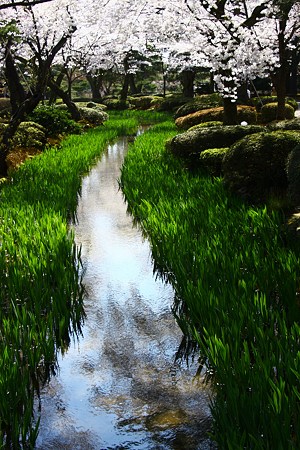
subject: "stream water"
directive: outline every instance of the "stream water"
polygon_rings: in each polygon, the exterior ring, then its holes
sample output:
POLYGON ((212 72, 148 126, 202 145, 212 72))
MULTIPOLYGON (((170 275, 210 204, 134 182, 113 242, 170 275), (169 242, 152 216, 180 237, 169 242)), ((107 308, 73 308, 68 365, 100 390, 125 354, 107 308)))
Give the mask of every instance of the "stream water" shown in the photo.
POLYGON ((148 242, 143 239, 140 230, 133 226, 132 218, 126 213, 126 207, 117 182, 127 146, 127 139, 121 139, 114 145, 110 146, 99 162, 83 180, 82 193, 77 210, 78 222, 75 227, 76 242, 82 246, 82 254, 85 270, 84 282, 87 290, 85 308, 87 316, 83 328, 83 336, 71 346, 65 355, 59 357, 59 371, 42 391, 41 400, 42 409, 38 440, 36 446, 38 450, 55 449, 94 449, 99 450, 120 449, 212 449, 206 434, 211 422, 209 406, 209 392, 200 382, 193 379, 197 366, 174 363, 174 357, 182 336, 172 314, 173 290, 153 275, 151 256, 148 242))

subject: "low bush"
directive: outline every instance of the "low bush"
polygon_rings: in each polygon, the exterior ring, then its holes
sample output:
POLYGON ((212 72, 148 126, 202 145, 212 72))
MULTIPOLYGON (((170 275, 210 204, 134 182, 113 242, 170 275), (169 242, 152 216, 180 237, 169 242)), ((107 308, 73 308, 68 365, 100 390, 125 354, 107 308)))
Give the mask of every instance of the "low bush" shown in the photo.
POLYGON ((8 98, 0 98, 0 111, 9 109, 11 108, 10 99, 8 98))
POLYGON ((162 111, 173 112, 179 107, 185 104, 191 100, 190 98, 185 97, 177 95, 173 95, 171 96, 167 96, 158 102, 158 103, 155 107, 158 111, 162 111))
MULTIPOLYGON (((175 122, 177 127, 185 130, 190 128, 193 126, 203 122, 214 121, 223 121, 223 107, 218 107, 214 108, 206 109, 181 117, 177 118, 175 122)), ((255 124, 257 121, 257 115, 256 111, 254 107, 240 105, 237 106, 238 116, 238 123, 245 121, 249 124, 255 124)))
POLYGON ((287 159, 287 163, 286 168, 288 183, 288 196, 291 203, 294 207, 299 208, 300 204, 300 144, 291 151, 287 159))
MULTIPOLYGON (((278 103, 269 103, 264 105, 261 109, 260 114, 260 119, 262 123, 268 123, 277 119, 277 117, 278 103)), ((285 118, 288 119, 293 119, 294 117, 294 111, 293 107, 286 103, 285 108, 285 118)))
POLYGON ((89 108, 93 108, 97 110, 105 111, 107 108, 107 106, 101 103, 91 102, 87 102, 86 107, 89 108))
POLYGON ((267 127, 270 131, 283 130, 300 130, 300 118, 293 118, 295 119, 287 120, 275 121, 268 124, 267 123, 267 127))
POLYGON ((76 134, 81 133, 82 127, 70 118, 69 112, 65 109, 65 105, 55 106, 47 106, 41 105, 36 108, 28 117, 28 119, 41 125, 45 128, 47 137, 53 137, 57 136, 61 134, 76 134))
POLYGON ((229 149, 230 148, 227 147, 223 148, 217 148, 204 150, 200 155, 199 158, 200 163, 208 172, 211 176, 217 177, 221 176, 222 172, 222 168, 223 160, 225 155, 229 149))
POLYGON ((300 133, 293 131, 276 131, 267 133, 260 133, 245 137, 233 145, 225 155, 223 164, 224 180, 226 187, 232 192, 239 195, 245 199, 252 202, 257 203, 265 202, 272 193, 281 193, 286 191, 288 183, 285 167, 289 153, 300 143, 300 133))
POLYGON ((188 156, 192 154, 199 154, 206 149, 215 148, 223 148, 231 145, 243 137, 247 135, 264 131, 264 127, 257 125, 250 125, 246 126, 236 125, 231 125, 225 126, 206 127, 198 127, 187 131, 174 137, 172 140, 167 143, 167 146, 174 155, 184 156, 188 156))
POLYGON ((201 95, 196 97, 192 100, 179 107, 174 114, 174 118, 182 117, 204 109, 209 109, 223 105, 222 97, 219 94, 215 93, 213 94, 201 95))
POLYGON ((107 119, 108 121, 108 114, 104 111, 98 110, 100 109, 85 107, 79 106, 78 109, 83 120, 88 122, 93 125, 97 126, 98 125, 102 125, 107 119))
POLYGON ((114 110, 118 111, 128 109, 130 104, 129 103, 128 101, 125 102, 118 99, 113 99, 109 98, 103 100, 103 104, 106 105, 108 110, 114 110))
MULTIPOLYGON (((249 101, 249 105, 255 106, 258 112, 260 111, 263 105, 270 103, 276 103, 277 101, 277 97, 275 96, 264 96, 260 97, 255 97, 250 99, 249 101)), ((295 112, 298 108, 298 104, 296 100, 292 98, 288 97, 286 99, 286 103, 292 106, 295 112)))
POLYGON ((162 97, 150 96, 141 96, 139 97, 130 97, 129 102, 130 100, 131 107, 132 105, 135 109, 144 110, 150 109, 152 107, 157 104, 158 105, 162 101, 162 97))

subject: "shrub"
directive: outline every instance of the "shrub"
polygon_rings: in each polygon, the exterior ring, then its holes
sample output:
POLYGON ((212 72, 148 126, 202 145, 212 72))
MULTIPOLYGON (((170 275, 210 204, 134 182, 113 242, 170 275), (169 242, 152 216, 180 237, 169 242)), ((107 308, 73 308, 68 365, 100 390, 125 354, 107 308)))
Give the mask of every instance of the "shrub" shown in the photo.
POLYGON ((152 107, 156 104, 155 101, 157 98, 160 102, 162 99, 161 97, 151 96, 140 96, 138 97, 130 97, 130 103, 135 109, 144 110, 150 109, 152 107))
POLYGON ((64 109, 65 105, 55 106, 48 106, 40 105, 30 114, 28 118, 33 121, 41 125, 45 128, 47 137, 54 137, 61 134, 77 134, 81 132, 82 127, 69 117, 71 116, 68 111, 64 109))
POLYGON ((88 102, 86 105, 87 108, 93 108, 97 110, 105 111, 107 108, 107 106, 103 104, 99 103, 92 102, 88 102))
POLYGON ((92 108, 84 107, 79 106, 78 109, 83 119, 84 120, 94 125, 100 125, 107 120, 108 120, 108 115, 106 112, 92 108))
POLYGON ((210 175, 217 177, 221 176, 223 160, 225 155, 229 149, 228 147, 224 148, 217 148, 204 150, 200 155, 199 158, 201 165, 208 171, 210 175))
POLYGON ((108 110, 124 110, 129 108, 129 102, 127 101, 125 102, 118 99, 112 99, 108 98, 103 100, 103 104, 106 105, 108 110))
MULTIPOLYGON (((258 113, 261 109, 263 105, 270 103, 276 103, 277 101, 277 97, 275 96, 264 96, 260 97, 255 97, 249 100, 249 104, 256 107, 258 113)), ((298 104, 296 100, 292 98, 288 97, 286 99, 286 103, 292 106, 295 112, 298 108, 298 104)))
POLYGON ((204 109, 210 109, 215 107, 222 106, 223 101, 220 95, 216 93, 212 94, 204 95, 199 96, 179 107, 174 114, 174 118, 182 117, 204 109))
POLYGON ((272 122, 267 125, 267 127, 270 131, 283 130, 300 130, 300 118, 293 118, 295 119, 288 120, 284 120, 276 122, 272 122))
MULTIPOLYGON (((210 121, 223 121, 223 107, 217 107, 215 108, 205 109, 186 116, 177 118, 175 122, 177 127, 181 129, 188 129, 197 124, 210 121)), ((249 124, 255 124, 257 121, 257 115, 256 111, 254 107, 244 106, 241 105, 237 107, 238 113, 238 121, 241 122, 245 121, 249 124)))
POLYGON ((0 98, 0 111, 4 110, 9 109, 11 108, 10 99, 8 98, 0 98))
MULTIPOLYGON (((261 109, 261 122, 264 123, 268 123, 277 119, 277 115, 278 103, 273 102, 275 103, 269 103, 264 105, 261 109)), ((285 118, 288 119, 293 119, 294 117, 294 111, 293 107, 286 103, 285 108, 285 118)))
POLYGON ((175 155, 187 156, 196 153, 198 154, 207 149, 214 148, 221 148, 228 147, 243 137, 250 134, 261 132, 264 130, 264 127, 257 125, 242 126, 240 125, 231 125, 225 126, 206 127, 198 127, 176 136, 168 143, 168 147, 175 155))
POLYGON ((235 143, 224 156, 223 167, 225 185, 231 191, 241 196, 245 199, 256 203, 265 202, 272 193, 280 193, 285 192, 288 184, 286 170, 285 170, 287 158, 292 149, 300 143, 300 133, 293 131, 276 131, 268 133, 260 133, 248 136, 235 143))
MULTIPOLYGON (((31 121, 26 122, 21 122, 13 138, 12 142, 12 146, 14 149, 19 148, 32 148, 41 149, 45 147, 46 141, 46 130, 39 124, 31 121)), ((0 133, 3 133, 8 126, 7 124, 0 123, 0 133)))
POLYGON ((287 159, 287 163, 286 167, 288 182, 288 196, 291 203, 295 206, 300 207, 300 144, 291 151, 287 159))
POLYGON ((177 95, 172 95, 174 96, 168 96, 164 98, 160 101, 156 107, 157 111, 165 111, 172 112, 178 108, 178 107, 183 105, 191 100, 190 98, 185 97, 177 95))

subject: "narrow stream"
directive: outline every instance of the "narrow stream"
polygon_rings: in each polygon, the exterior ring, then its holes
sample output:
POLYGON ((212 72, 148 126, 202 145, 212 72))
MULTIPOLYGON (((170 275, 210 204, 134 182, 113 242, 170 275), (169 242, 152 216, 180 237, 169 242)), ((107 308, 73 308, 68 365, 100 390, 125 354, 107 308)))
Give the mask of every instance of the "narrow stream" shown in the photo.
POLYGON ((198 381, 193 380, 196 368, 174 363, 174 356, 181 340, 181 333, 171 312, 173 290, 154 277, 149 246, 126 212, 126 207, 117 182, 127 146, 127 139, 121 139, 114 145, 110 146, 99 162, 83 180, 82 193, 78 208, 78 223, 75 228, 76 242, 82 245, 82 255, 86 271, 84 281, 88 294, 85 305, 87 317, 83 329, 83 337, 71 346, 67 353, 59 358, 59 372, 42 391, 42 414, 36 449, 94 449, 99 450, 120 449, 211 449, 206 433, 210 426, 209 393, 198 381))

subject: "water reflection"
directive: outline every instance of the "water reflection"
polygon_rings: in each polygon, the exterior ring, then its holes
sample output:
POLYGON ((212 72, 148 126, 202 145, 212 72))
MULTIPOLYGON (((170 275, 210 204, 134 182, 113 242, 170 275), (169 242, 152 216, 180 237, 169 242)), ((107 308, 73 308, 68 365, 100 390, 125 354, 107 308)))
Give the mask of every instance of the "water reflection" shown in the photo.
POLYGON ((181 340, 181 334, 170 311, 173 298, 172 289, 153 277, 149 246, 137 228, 133 227, 131 218, 126 213, 126 208, 117 181, 127 145, 126 139, 122 139, 117 144, 110 146, 98 164, 83 181, 82 193, 77 212, 78 220, 75 230, 77 243, 82 245, 82 254, 86 272, 84 280, 88 295, 85 305, 87 317, 83 330, 83 336, 59 361, 60 368, 58 376, 53 378, 42 394, 42 414, 37 449, 207 449, 211 446, 205 435, 210 423, 208 392, 191 378, 197 367, 186 368, 174 363, 174 356, 181 340))

